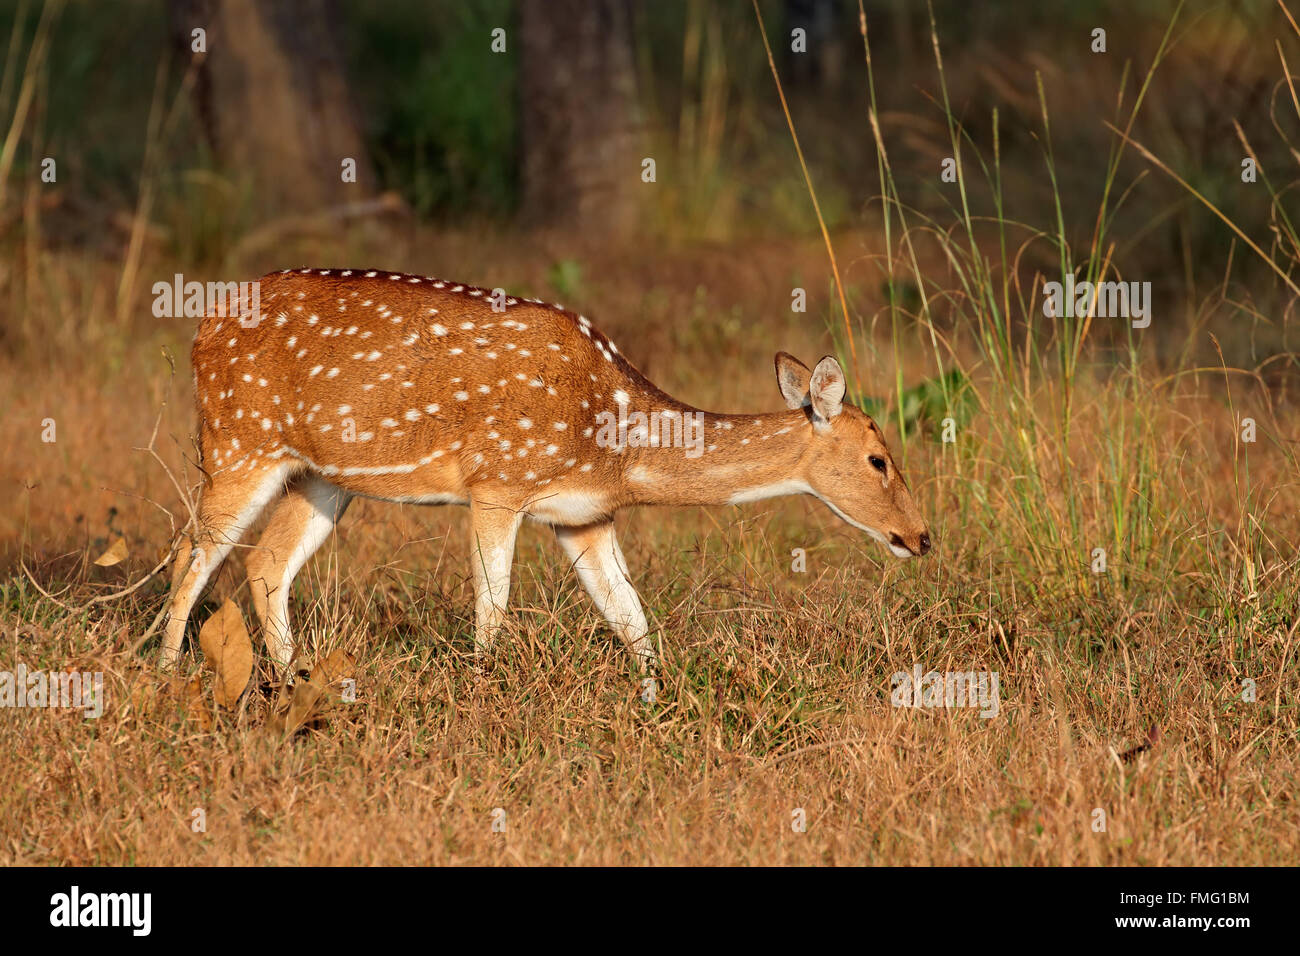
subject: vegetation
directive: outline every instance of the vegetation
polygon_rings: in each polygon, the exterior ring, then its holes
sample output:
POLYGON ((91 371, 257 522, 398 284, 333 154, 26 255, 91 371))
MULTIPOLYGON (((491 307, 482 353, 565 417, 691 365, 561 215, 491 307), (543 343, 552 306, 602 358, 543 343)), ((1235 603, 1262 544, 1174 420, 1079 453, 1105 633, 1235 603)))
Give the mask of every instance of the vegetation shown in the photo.
MULTIPOLYGON (((1300 252, 1294 203, 1300 30, 1283 4, 1072 4, 1069 19, 1041 19, 1014 5, 971 20, 963 2, 890 19, 847 9, 838 42, 854 42, 836 86, 791 78, 775 4, 760 7, 808 173, 801 172, 753 8, 688 2, 637 19, 637 59, 659 172, 644 234, 629 242, 515 229, 507 128, 464 51, 418 69, 410 91, 367 61, 367 36, 400 36, 401 26, 353 8, 348 58, 360 99, 385 94, 372 128, 377 169, 419 215, 405 222, 277 233, 269 246, 249 241, 268 229, 187 141, 178 80, 135 89, 119 117, 139 136, 75 139, 87 108, 52 109, 64 82, 94 82, 87 25, 19 23, 0 97, 16 146, 0 155, 0 440, 8 451, 0 465, 0 669, 103 671, 106 712, 0 710, 0 861, 74 864, 397 863, 1284 864, 1296 859, 1300 496, 1293 392, 1300 252), (772 353, 839 355, 858 398, 885 426, 936 542, 930 558, 900 563, 810 499, 630 516, 620 538, 663 652, 652 694, 585 598, 544 527, 522 532, 508 628, 490 665, 475 667, 464 514, 360 501, 294 587, 294 625, 318 662, 339 651, 354 660, 355 703, 337 681, 286 725, 264 661, 237 705, 223 708, 198 646, 198 626, 228 599, 248 608, 238 556, 195 614, 187 674, 163 682, 140 636, 166 597, 167 573, 116 599, 166 557, 194 484, 187 320, 150 317, 149 282, 176 272, 350 263, 452 277, 581 306, 660 387, 704 407, 740 411, 778 408, 772 353), (999 674, 1000 712, 891 707, 892 676, 914 668, 999 674), (1043 284, 1067 278, 1152 282, 1152 323, 1043 313, 1043 284), (94 185, 42 186, 38 158, 63 145, 94 185), (463 151, 453 170, 430 160, 454 136, 463 151), (122 538, 129 557, 107 568, 92 562, 122 538), (1107 54, 1088 51, 1095 24, 1110 26, 1107 54), (791 289, 807 289, 808 312, 791 312, 791 289), (1258 181, 1242 181, 1242 158, 1257 160, 1258 181), (88 242, 73 227, 84 216, 97 223, 88 242)), ((501 4, 469 5, 492 24, 501 4)))

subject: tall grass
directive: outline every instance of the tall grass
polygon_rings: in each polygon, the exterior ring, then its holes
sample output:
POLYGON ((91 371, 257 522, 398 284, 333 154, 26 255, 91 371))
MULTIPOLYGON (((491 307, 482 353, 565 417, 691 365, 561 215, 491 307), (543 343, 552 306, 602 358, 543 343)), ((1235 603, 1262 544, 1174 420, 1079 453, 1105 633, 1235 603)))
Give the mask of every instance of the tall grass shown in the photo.
MULTIPOLYGON (((1104 587, 1105 577, 1087 575, 1094 548, 1106 549, 1113 583, 1124 587, 1142 575, 1170 576, 1189 569, 1185 532, 1201 526, 1201 516, 1169 483, 1192 448, 1174 410, 1189 368, 1161 369, 1127 321, 1121 363, 1102 353, 1089 336, 1104 321, 1092 311, 1076 317, 1044 315, 1041 273, 1028 276, 1020 263, 1031 245, 1047 245, 1056 263, 1054 278, 1096 282, 1121 278, 1110 231, 1117 207, 1133 190, 1118 183, 1121 160, 1155 74, 1165 57, 1182 9, 1179 4, 1134 95, 1126 106, 1124 79, 1118 89, 1110 155, 1098 170, 1100 199, 1089 246, 1072 248, 1058 185, 1050 108, 1039 77, 1043 171, 1055 195, 1055 221, 1041 224, 1013 222, 1005 216, 997 111, 991 117, 993 157, 983 156, 950 101, 937 24, 931 14, 931 38, 942 113, 956 170, 955 196, 947 222, 911 209, 900 193, 879 119, 877 86, 865 16, 861 20, 886 253, 877 262, 886 279, 897 414, 902 415, 908 336, 927 349, 939 383, 962 382, 979 405, 978 423, 943 449, 959 509, 977 520, 1039 595, 1104 587), (909 314, 896 294, 901 276, 921 290, 920 308, 909 314), (932 247, 947 267, 943 276, 925 270, 917 250, 922 244, 932 247), (991 217, 973 213, 977 191, 991 217), (942 374, 954 365, 965 373, 957 379, 942 374)), ((1237 413, 1230 407, 1223 439, 1206 451, 1231 463, 1242 509, 1231 545, 1244 556, 1247 585, 1257 577, 1264 556, 1257 512, 1259 489, 1250 487, 1249 452, 1235 439, 1237 413)), ((1277 270, 1288 271, 1298 263, 1280 191, 1268 184, 1278 226, 1277 270)), ((1209 567, 1222 545, 1207 538, 1195 566, 1209 567)), ((905 449, 914 436, 898 418, 905 449)), ((1275 541, 1268 560, 1282 557, 1275 541)), ((1241 375, 1242 370, 1224 368, 1223 376, 1241 375)))
MULTIPOLYGON (((1050 186, 1053 216, 1042 222, 1019 222, 1007 215, 998 110, 990 116, 991 155, 983 154, 950 97, 938 25, 930 9, 929 30, 937 91, 930 104, 939 111, 956 174, 945 215, 930 214, 909 203, 901 189, 882 124, 876 69, 864 10, 858 4, 869 104, 866 118, 875 148, 883 251, 871 260, 883 277, 889 348, 876 351, 878 314, 851 313, 775 64, 772 73, 826 245, 842 314, 827 324, 858 401, 871 407, 858 353, 873 357, 873 372, 892 368, 892 415, 909 462, 942 456, 921 496, 948 541, 933 598, 974 574, 987 573, 989 588, 1037 604, 1043 621, 1059 634, 1082 634, 1084 654, 1111 646, 1107 633, 1137 615, 1149 615, 1172 633, 1189 629, 1205 638, 1210 653, 1226 640, 1242 655, 1241 636, 1263 626, 1293 633, 1300 614, 1296 548, 1279 529, 1288 523, 1283 499, 1295 496, 1299 475, 1294 442, 1273 412, 1273 398, 1258 369, 1214 368, 1194 366, 1190 346, 1170 366, 1125 319, 1098 317, 1096 297, 1083 315, 1057 314, 1043 307, 1045 282, 1153 279, 1125 274, 1117 251, 1128 237, 1112 235, 1118 210, 1140 190, 1142 173, 1128 183, 1120 179, 1130 147, 1191 193, 1276 274, 1285 293, 1298 291, 1291 277, 1300 261, 1285 188, 1262 178, 1272 207, 1273 241, 1257 240, 1133 137, 1155 77, 1175 41, 1183 4, 1171 15, 1147 68, 1134 85, 1126 67, 1116 89, 1114 116, 1090 118, 1110 130, 1109 152, 1096 166, 1098 200, 1086 246, 1071 244, 1080 224, 1067 221, 1064 201, 1053 142, 1053 110, 1040 75, 1036 75, 1042 176, 1050 186), (953 441, 938 441, 940 422, 918 431, 908 411, 919 354, 953 441), (1262 472, 1252 470, 1252 446, 1242 441, 1243 418, 1257 418, 1258 440, 1280 452, 1262 472), (958 412, 965 401, 978 409, 971 421, 958 412), (1118 321, 1124 331, 1098 334, 1104 324, 1118 321)), ((1280 43, 1281 91, 1300 112, 1280 43)), ((1235 309, 1222 292, 1195 308, 1203 313, 1235 309)), ((1156 322, 1176 322, 1173 308, 1150 305, 1156 322)), ((1278 322, 1288 334, 1294 301, 1278 322)))

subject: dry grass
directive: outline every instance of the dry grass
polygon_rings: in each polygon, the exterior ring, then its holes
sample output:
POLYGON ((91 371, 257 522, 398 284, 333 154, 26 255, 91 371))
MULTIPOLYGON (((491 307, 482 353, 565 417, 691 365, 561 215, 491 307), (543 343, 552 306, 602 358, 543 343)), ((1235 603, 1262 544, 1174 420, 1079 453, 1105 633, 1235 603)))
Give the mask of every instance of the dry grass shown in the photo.
MULTIPOLYGON (((1144 553, 1115 551, 1106 577, 1089 575, 1087 548, 1061 556, 1023 524, 1007 431, 977 417, 958 447, 912 440, 908 473, 940 542, 933 559, 898 564, 813 503, 789 501, 734 510, 637 512, 624 521, 623 545, 665 653, 656 701, 642 701, 640 679, 568 574, 545 528, 522 535, 509 633, 485 671, 473 667, 464 514, 363 502, 298 581, 294 619, 318 658, 338 647, 357 655, 357 703, 332 705, 311 728, 284 742, 265 727, 269 698, 255 686, 234 713, 217 709, 205 674, 201 706, 141 712, 141 692, 157 685, 151 656, 126 653, 162 599, 162 580, 125 601, 76 614, 41 596, 17 570, 0 587, 0 670, 78 667, 107 674, 107 712, 97 721, 66 711, 0 710, 0 862, 65 864, 468 863, 1278 864, 1295 859, 1296 687, 1295 470, 1285 454, 1265 443, 1249 448, 1252 486, 1262 492, 1245 511, 1233 474, 1233 417, 1211 377, 1138 395, 1101 378, 1079 385, 1073 449, 1083 536, 1109 534, 1109 489, 1099 434, 1140 418, 1156 434, 1133 438, 1154 455, 1152 522, 1161 544, 1144 553), (971 710, 907 710, 890 707, 890 675, 923 668, 999 672, 1001 713, 988 721, 971 710), (1243 514, 1270 543, 1242 555, 1243 514), (1127 763, 1118 758, 1156 726, 1157 744, 1127 763), (1258 681, 1257 703, 1241 701, 1241 677, 1258 681), (807 572, 791 571, 791 549, 808 549, 807 572), (795 809, 806 811, 807 833, 791 830, 795 809), (492 832, 495 807, 506 811, 506 832, 492 832), (193 810, 206 813, 206 832, 191 831, 193 810), (1095 809, 1107 812, 1106 832, 1092 830, 1095 809)), ((11 363, 3 373, 4 539, 67 604, 137 578, 169 538, 169 518, 138 494, 181 513, 162 471, 141 453, 168 378, 158 345, 184 356, 187 326, 136 329, 121 357, 62 352, 11 363), (112 570, 86 565, 116 533, 127 537, 134 559, 112 570), (57 418, 58 442, 40 443, 40 419, 57 418)), ((806 318, 771 318, 792 264, 814 271, 820 249, 813 241, 734 257, 719 249, 636 263, 584 249, 590 310, 666 388, 711 407, 763 409, 777 405, 769 354, 780 346, 814 357, 806 318), (705 321, 695 322, 695 285, 707 281, 705 321), (718 358, 720 338, 738 354, 718 358)), ((482 275, 469 261, 491 246, 501 269, 539 290, 534 249, 487 237, 443 236, 431 255, 468 280, 482 275)), ((163 423, 182 442, 163 451, 174 466, 190 426, 189 397, 175 395, 163 423)), ((247 590, 231 567, 196 619, 247 590)), ((908 381, 923 364, 923 346, 902 351, 908 381)), ((1064 507, 1058 488, 1040 503, 1045 516, 1064 507)))

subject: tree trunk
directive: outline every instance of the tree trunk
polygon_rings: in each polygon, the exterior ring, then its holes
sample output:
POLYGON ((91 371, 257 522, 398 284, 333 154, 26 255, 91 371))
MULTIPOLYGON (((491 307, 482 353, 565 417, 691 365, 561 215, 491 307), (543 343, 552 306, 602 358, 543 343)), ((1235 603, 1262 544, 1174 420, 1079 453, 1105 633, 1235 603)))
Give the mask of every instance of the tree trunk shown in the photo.
POLYGON ((251 0, 171 0, 172 27, 185 54, 200 63, 196 87, 197 106, 205 132, 219 163, 235 180, 252 184, 259 211, 268 214, 307 212, 374 194, 377 187, 351 100, 335 34, 337 15, 331 0, 278 0, 271 4, 251 0), (206 53, 192 52, 193 29, 206 31, 206 53), (343 181, 344 159, 355 160, 355 182, 343 181))
POLYGON ((630 9, 629 0, 521 0, 519 7, 521 170, 522 216, 530 224, 577 228, 586 233, 613 234, 629 231, 635 223, 640 190, 654 187, 643 184, 630 9))

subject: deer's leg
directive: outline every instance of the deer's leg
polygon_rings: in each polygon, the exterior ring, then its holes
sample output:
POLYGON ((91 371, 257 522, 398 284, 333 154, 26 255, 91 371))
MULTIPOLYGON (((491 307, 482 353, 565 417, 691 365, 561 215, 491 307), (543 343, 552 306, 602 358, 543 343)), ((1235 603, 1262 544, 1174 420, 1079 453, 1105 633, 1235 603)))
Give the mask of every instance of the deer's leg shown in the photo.
MULTIPOLYGON (((269 502, 283 491, 286 478, 293 468, 288 465, 278 465, 254 470, 217 472, 202 495, 198 515, 199 530, 192 536, 189 564, 183 575, 178 576, 171 596, 160 663, 165 668, 173 668, 179 659, 180 649, 189 614, 205 587, 229 552, 253 524, 269 502)), ((185 560, 184 555, 178 555, 178 560, 185 560)))
POLYGON ((503 620, 509 594, 511 570, 516 538, 522 515, 519 509, 471 495, 471 559, 476 598, 475 637, 476 650, 481 655, 490 651, 503 620))
POLYGON ((350 502, 352 495, 315 475, 303 475, 291 484, 284 498, 277 504, 256 548, 250 551, 246 562, 255 610, 261 622, 264 639, 271 657, 278 668, 283 669, 290 664, 294 651, 289 624, 289 598, 292 581, 312 555, 327 539, 350 502))
POLYGON ((638 662, 648 669, 656 665, 657 660, 644 613, 636 591, 631 582, 625 560, 616 539, 614 521, 610 520, 580 527, 556 527, 556 533, 581 582, 614 631, 625 643, 638 662))

